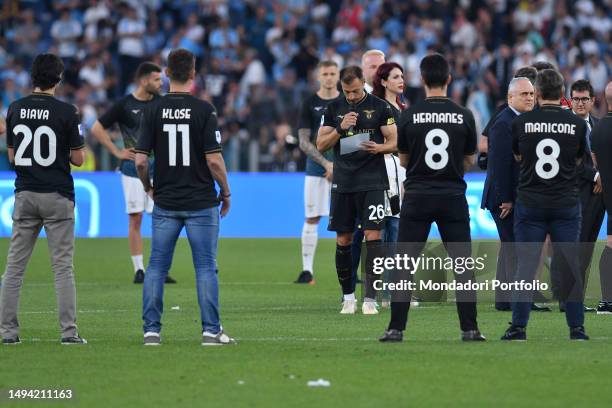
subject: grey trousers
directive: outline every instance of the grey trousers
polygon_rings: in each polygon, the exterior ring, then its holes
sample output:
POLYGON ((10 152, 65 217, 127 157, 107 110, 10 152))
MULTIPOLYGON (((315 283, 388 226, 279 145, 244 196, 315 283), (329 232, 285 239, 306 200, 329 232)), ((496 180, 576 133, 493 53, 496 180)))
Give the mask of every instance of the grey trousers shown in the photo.
POLYGON ((16 192, 13 216, 12 234, 7 262, 0 293, 0 334, 4 340, 19 336, 19 323, 17 317, 20 293, 23 282, 24 273, 33 250, 37 238, 43 225, 46 231, 52 268, 55 276, 55 286, 62 337, 72 337, 77 335, 76 314, 76 292, 73 271, 74 227, 74 202, 57 193, 39 193, 27 191, 16 192))

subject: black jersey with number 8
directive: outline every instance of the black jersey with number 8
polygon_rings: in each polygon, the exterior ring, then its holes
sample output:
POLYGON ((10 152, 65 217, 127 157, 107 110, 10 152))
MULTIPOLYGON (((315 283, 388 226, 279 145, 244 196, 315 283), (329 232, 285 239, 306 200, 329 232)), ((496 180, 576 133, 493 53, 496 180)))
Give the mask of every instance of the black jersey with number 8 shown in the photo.
POLYGON ((534 110, 520 115, 512 122, 513 148, 514 154, 521 156, 519 181, 517 193, 517 201, 526 206, 538 208, 565 208, 574 206, 578 203, 577 170, 577 159, 582 158, 585 149, 586 135, 586 123, 575 115, 557 105, 544 105, 534 110))
POLYGON ((412 106, 401 113, 398 134, 398 152, 410 155, 406 171, 405 190, 410 194, 443 195, 460 195, 465 193, 466 184, 463 178, 464 174, 464 157, 475 154, 477 142, 477 138, 473 114, 467 109, 462 107, 445 97, 430 97, 412 106))

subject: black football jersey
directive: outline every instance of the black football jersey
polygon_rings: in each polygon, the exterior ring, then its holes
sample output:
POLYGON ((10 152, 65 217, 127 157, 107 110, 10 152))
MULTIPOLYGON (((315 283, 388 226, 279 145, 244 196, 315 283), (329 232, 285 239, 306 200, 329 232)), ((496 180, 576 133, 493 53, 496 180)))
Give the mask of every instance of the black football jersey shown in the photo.
MULTIPOLYGON (((321 119, 327 104, 341 97, 326 100, 321 98, 315 93, 303 101, 297 127, 299 129, 309 129, 311 132, 311 141, 316 147, 316 139, 318 130, 321 124, 321 119)), ((323 177, 325 173, 325 169, 317 163, 308 157, 306 163, 306 175, 323 177)), ((331 161, 333 160, 333 153, 330 148, 330 151, 324 153, 324 156, 331 161)))
MULTIPOLYGON (((332 184, 332 191, 344 193, 364 191, 385 190, 389 188, 384 158, 383 154, 372 154, 365 151, 359 151, 341 155, 340 140, 334 147, 334 168, 332 184)), ((366 93, 363 99, 355 104, 348 103, 344 97, 329 103, 323 117, 323 126, 337 127, 342 121, 344 115, 350 112, 358 113, 356 126, 349 132, 343 132, 340 139, 368 132, 370 140, 380 144, 384 143, 384 137, 380 129, 383 126, 393 125, 395 122, 391 108, 385 101, 370 94, 366 93)))
MULTIPOLYGON (((112 105, 110 109, 97 119, 105 129, 111 128, 114 124, 118 124, 125 148, 130 149, 136 147, 139 135, 142 116, 146 106, 160 97, 156 95, 150 100, 144 101, 136 99, 132 94, 128 94, 112 105)), ((120 166, 120 170, 124 175, 132 177, 137 177, 135 165, 133 161, 123 160, 120 166)))
POLYGON ((586 127, 585 121, 558 105, 544 105, 532 111, 524 113, 514 119, 512 126, 514 154, 521 156, 519 181, 517 193, 517 201, 526 206, 538 208, 565 208, 574 206, 578 203, 577 174, 577 164, 576 159, 582 157, 585 149, 586 127))
POLYGON ((15 152, 15 170, 17 176, 15 182, 16 191, 57 192, 74 201, 74 185, 70 170, 70 152, 84 147, 78 111, 75 106, 61 101, 48 94, 42 93, 33 93, 28 96, 13 102, 9 107, 7 117, 7 146, 13 148, 15 152))
POLYGON ((166 210, 179 211, 195 211, 219 205, 214 181, 204 155, 210 153, 221 152, 221 136, 217 126, 217 113, 212 105, 187 93, 169 93, 145 108, 143 116, 142 131, 138 140, 136 152, 155 155, 154 174, 154 198, 156 205, 166 210))
POLYGON ((593 129, 591 135, 591 144, 592 152, 596 154, 597 168, 600 174, 606 207, 610 213, 609 216, 612 216, 612 112, 608 112, 597 124, 593 129))
POLYGON ((457 195, 464 194, 467 186, 464 180, 464 156, 475 154, 476 150, 477 138, 474 118, 471 111, 457 104, 445 97, 430 97, 410 107, 401 113, 398 134, 398 151, 409 155, 409 160, 406 171, 405 190, 411 194, 442 195, 457 195))

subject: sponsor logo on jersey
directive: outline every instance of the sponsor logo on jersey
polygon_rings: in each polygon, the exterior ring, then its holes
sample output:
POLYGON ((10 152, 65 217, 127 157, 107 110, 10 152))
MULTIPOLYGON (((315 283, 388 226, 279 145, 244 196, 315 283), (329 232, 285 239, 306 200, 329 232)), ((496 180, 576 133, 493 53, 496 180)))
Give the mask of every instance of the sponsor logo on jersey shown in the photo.
POLYGON ((131 110, 133 114, 137 115, 140 111, 140 109, 135 109, 131 110))
POLYGON ((215 133, 217 143, 221 144, 221 134, 219 130, 216 130, 215 133))
POLYGON ((317 106, 313 108, 315 109, 314 110, 318 112, 319 111, 323 109, 323 106, 317 106))

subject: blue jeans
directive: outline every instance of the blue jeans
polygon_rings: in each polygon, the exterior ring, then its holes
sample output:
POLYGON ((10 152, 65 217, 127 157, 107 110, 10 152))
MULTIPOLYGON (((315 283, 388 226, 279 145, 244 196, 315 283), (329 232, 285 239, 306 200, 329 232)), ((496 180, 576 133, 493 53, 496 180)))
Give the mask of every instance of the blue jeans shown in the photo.
POLYGON ((144 332, 160 332, 162 324, 164 282, 171 265, 176 242, 182 229, 186 228, 196 274, 197 293, 203 330, 215 334, 221 331, 219 315, 217 266, 216 261, 218 236, 219 232, 219 213, 217 207, 194 211, 169 211, 155 206, 153 212, 152 244, 150 260, 145 276, 143 290, 143 308, 144 332))
POLYGON ((382 242, 389 243, 397 242, 399 229, 399 225, 400 219, 397 217, 388 216, 384 218, 384 226, 382 232, 382 237, 381 235, 382 242))
MULTIPOLYGON (((529 207, 516 203, 514 210, 514 230, 518 265, 514 281, 524 280, 530 282, 534 279, 539 262, 542 249, 547 233, 550 233, 555 254, 563 257, 567 261, 568 269, 551 271, 562 274, 561 279, 565 288, 565 296, 572 301, 566 302, 566 319, 569 327, 583 326, 584 320, 584 312, 582 298, 583 287, 578 269, 578 244, 581 219, 580 204, 567 208, 537 208, 529 207)), ((512 294, 512 323, 517 326, 526 327, 529 319, 533 291, 521 291, 515 290, 512 294)))

